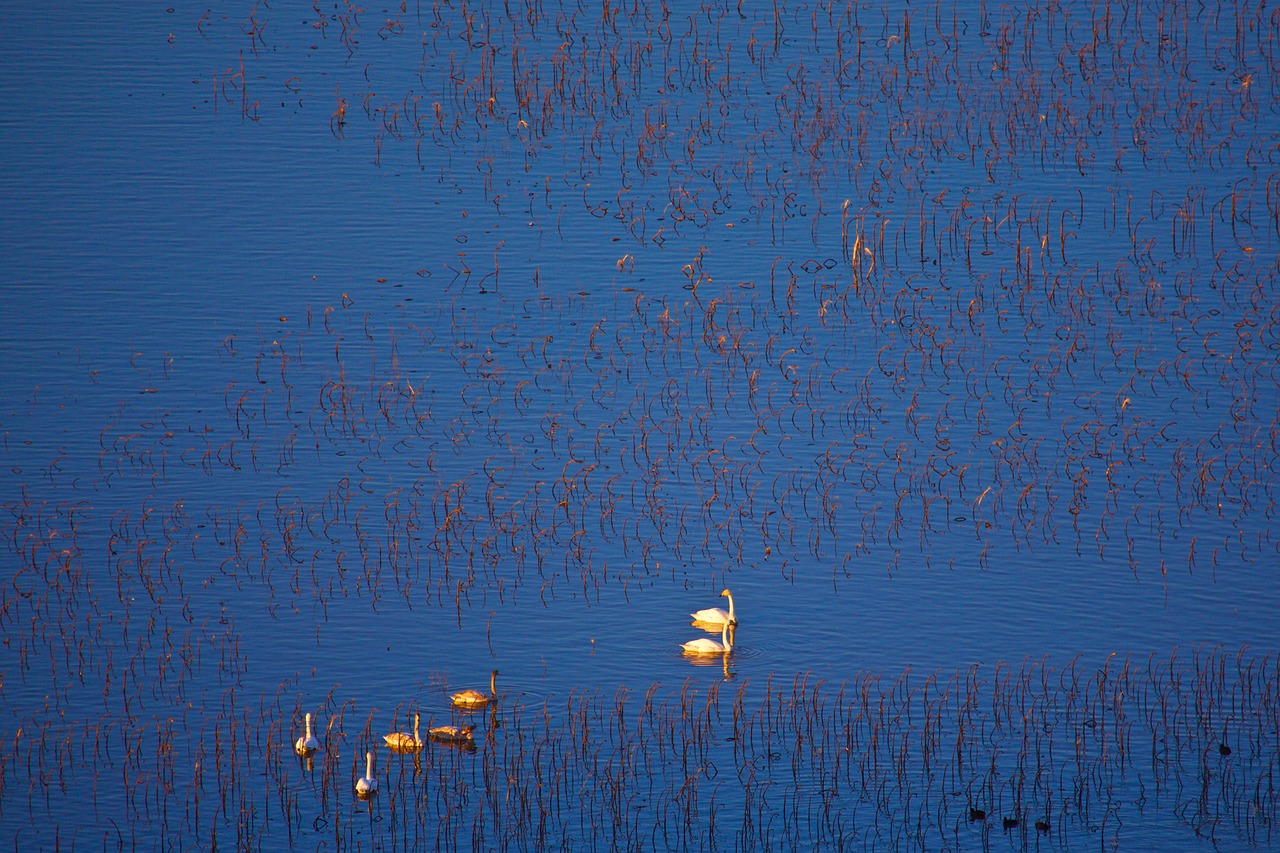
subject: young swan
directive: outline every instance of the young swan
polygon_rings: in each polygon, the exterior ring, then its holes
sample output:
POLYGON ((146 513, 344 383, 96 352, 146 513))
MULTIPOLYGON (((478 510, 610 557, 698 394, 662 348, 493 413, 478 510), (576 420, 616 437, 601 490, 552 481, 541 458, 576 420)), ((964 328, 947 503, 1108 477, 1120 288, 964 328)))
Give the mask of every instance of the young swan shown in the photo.
POLYGON ((691 614, 693 621, 714 624, 737 624, 732 593, 726 588, 719 595, 728 598, 729 608, 727 612, 719 608, 711 608, 700 610, 691 614))
POLYGON ((388 747, 397 751, 415 751, 421 749, 423 745, 419 732, 420 717, 416 712, 413 716, 414 723, 412 736, 406 732, 395 732, 384 736, 384 740, 388 747))
POLYGON ((312 715, 306 712, 305 719, 305 735, 298 738, 294 746, 296 753, 304 756, 308 755, 316 750, 320 747, 320 743, 316 737, 312 734, 312 715))
POLYGON ((356 793, 363 798, 367 798, 377 791, 378 784, 376 779, 373 775, 373 756, 372 752, 366 752, 366 775, 356 782, 356 793))
POLYGON ((699 638, 683 643, 682 647, 685 654, 726 654, 732 651, 732 644, 729 638, 730 622, 724 622, 722 629, 721 641, 717 641, 707 638, 699 638))
POLYGON ((482 708, 496 699, 496 676, 500 673, 496 668, 491 672, 490 687, 490 692, 486 694, 474 689, 468 688, 451 695, 452 704, 460 708, 469 709, 482 708))
POLYGON ((475 727, 472 723, 461 727, 449 725, 436 726, 429 729, 429 737, 433 740, 443 743, 466 744, 473 742, 473 731, 475 727))

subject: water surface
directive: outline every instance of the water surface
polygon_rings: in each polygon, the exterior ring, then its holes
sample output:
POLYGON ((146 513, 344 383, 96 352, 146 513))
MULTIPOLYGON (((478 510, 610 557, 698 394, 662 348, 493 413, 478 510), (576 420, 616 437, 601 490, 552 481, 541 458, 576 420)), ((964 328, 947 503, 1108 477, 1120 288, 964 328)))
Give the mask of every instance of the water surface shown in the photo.
POLYGON ((347 847, 895 847, 1273 847, 1280 594, 1273 580, 1277 396, 1275 46, 1265 6, 1096 6, 614 8, 243 3, 112 12, 47 6, 5 12, 2 138, 4 558, 0 828, 19 847, 347 847), (475 721, 476 752, 431 745, 416 760, 386 753, 381 738, 416 711, 434 723, 475 721), (742 616, 730 657, 690 660, 678 643, 705 634, 688 621, 729 586, 742 616), (495 710, 464 719, 449 707, 449 694, 500 669, 495 710), (311 711, 325 748, 300 760, 290 748, 311 711), (351 787, 374 749, 381 791, 363 803, 351 787))

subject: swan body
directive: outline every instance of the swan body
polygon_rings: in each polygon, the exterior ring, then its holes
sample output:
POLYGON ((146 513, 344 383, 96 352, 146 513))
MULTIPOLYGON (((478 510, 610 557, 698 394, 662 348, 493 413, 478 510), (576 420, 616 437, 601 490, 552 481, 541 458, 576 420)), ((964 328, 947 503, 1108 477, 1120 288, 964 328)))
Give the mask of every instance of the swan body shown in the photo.
POLYGON ((413 733, 401 732, 394 732, 384 736, 384 740, 388 747, 397 751, 415 751, 421 749, 423 745, 419 732, 419 716, 416 712, 413 716, 414 722, 413 733))
POLYGON ((451 743, 464 744, 473 742, 473 736, 474 724, 460 727, 449 725, 443 725, 429 728, 429 735, 433 740, 444 743, 451 743))
POLYGON ((312 730, 312 715, 306 712, 305 719, 305 735, 298 738, 294 745, 295 751, 300 755, 307 755, 316 750, 320 747, 320 743, 316 737, 314 737, 312 730))
POLYGON ((357 794, 363 797, 367 797, 377 791, 378 784, 376 779, 373 775, 373 756, 372 752, 366 752, 366 775, 357 781, 356 786, 356 790, 357 794))
POLYGON ((496 677, 500 672, 496 669, 491 672, 490 687, 490 692, 486 694, 474 689, 468 688, 451 695, 451 701, 456 707, 471 709, 484 707, 496 698, 496 677))
POLYGON ((728 598, 729 606, 728 611, 718 608, 711 608, 700 610, 691 614, 694 621, 715 624, 731 624, 736 625, 737 621, 732 594, 726 589, 719 594, 728 598))
POLYGON ((717 641, 705 637, 692 640, 681 644, 685 654, 726 654, 732 651, 732 643, 729 638, 730 622, 724 622, 722 627, 721 640, 717 641))

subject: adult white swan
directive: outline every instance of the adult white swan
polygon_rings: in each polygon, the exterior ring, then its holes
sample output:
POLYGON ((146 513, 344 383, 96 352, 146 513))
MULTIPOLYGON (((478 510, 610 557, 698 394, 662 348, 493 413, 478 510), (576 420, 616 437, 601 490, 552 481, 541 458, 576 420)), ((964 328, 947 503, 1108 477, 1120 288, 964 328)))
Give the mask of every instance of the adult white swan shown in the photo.
POLYGON ((732 644, 729 637, 730 623, 724 621, 720 641, 707 638, 699 638, 683 643, 682 648, 686 654, 726 654, 732 651, 732 644))
POLYGON ((297 739, 294 746, 297 753, 304 756, 313 752, 320 747, 320 743, 316 737, 314 737, 312 730, 312 716, 309 712, 305 714, 305 734, 297 739))
POLYGON ((486 694, 472 688, 468 688, 451 695, 451 700, 454 705, 460 708, 469 709, 483 708, 496 698, 496 677, 500 672, 496 669, 491 671, 490 692, 486 694))
POLYGON ((388 747, 397 751, 415 751, 421 749, 423 745, 419 732, 420 716, 416 712, 413 716, 413 733, 401 732, 394 732, 384 736, 384 740, 388 747))
POLYGON ((693 621, 714 624, 737 624, 733 598, 730 590, 726 589, 719 594, 728 598, 729 606, 728 611, 718 608, 711 608, 700 610, 691 614, 693 621))
POLYGON ((376 792, 378 787, 376 778, 373 775, 373 756, 372 752, 366 752, 366 775, 356 782, 356 793, 362 797, 367 797, 376 792))

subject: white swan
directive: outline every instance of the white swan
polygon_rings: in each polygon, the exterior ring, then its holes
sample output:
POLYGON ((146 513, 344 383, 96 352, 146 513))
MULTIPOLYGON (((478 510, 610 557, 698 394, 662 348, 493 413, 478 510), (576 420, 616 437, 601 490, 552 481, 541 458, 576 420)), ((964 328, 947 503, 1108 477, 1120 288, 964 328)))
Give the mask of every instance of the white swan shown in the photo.
POLYGON ((444 743, 466 744, 473 743, 473 735, 474 725, 470 724, 460 727, 449 725, 443 725, 429 728, 429 736, 434 740, 444 743))
POLYGON ((421 749, 423 745, 419 732, 420 717, 416 712, 413 716, 413 731, 412 735, 406 732, 394 732, 384 736, 384 741, 390 749, 400 751, 415 751, 421 749))
POLYGON ((719 608, 711 608, 700 610, 691 614, 694 621, 715 624, 727 623, 736 625, 737 621, 732 594, 726 589, 719 594, 728 598, 729 608, 727 612, 719 608))
POLYGON ((320 747, 320 743, 317 738, 313 736, 312 729, 312 715, 306 712, 305 719, 305 735, 298 738, 295 743, 294 747, 297 754, 305 756, 316 750, 320 747))
POLYGON ((707 638, 699 638, 683 643, 682 648, 686 654, 726 654, 732 651, 732 644, 729 638, 730 622, 724 622, 722 629, 721 641, 717 641, 707 638))
POLYGON ((357 781, 356 786, 356 793, 362 797, 367 797, 377 791, 378 784, 376 779, 373 775, 373 752, 366 752, 366 775, 357 781))
POLYGON ((490 693, 486 694, 474 689, 468 688, 453 694, 450 698, 453 704, 458 707, 471 709, 484 707, 496 698, 496 676, 500 673, 496 668, 491 672, 490 693))

